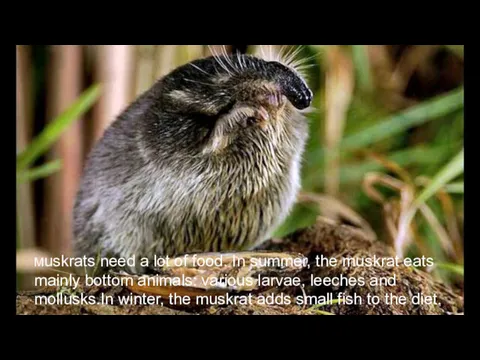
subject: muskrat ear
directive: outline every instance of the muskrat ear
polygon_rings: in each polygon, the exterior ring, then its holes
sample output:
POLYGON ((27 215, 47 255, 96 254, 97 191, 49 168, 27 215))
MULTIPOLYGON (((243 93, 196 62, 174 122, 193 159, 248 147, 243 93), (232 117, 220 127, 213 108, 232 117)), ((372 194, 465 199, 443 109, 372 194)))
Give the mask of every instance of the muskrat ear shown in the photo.
POLYGON ((221 151, 228 146, 235 135, 235 133, 263 119, 259 119, 258 111, 252 107, 244 105, 235 106, 229 111, 223 115, 219 116, 210 134, 207 142, 203 149, 203 153, 213 153, 221 151))

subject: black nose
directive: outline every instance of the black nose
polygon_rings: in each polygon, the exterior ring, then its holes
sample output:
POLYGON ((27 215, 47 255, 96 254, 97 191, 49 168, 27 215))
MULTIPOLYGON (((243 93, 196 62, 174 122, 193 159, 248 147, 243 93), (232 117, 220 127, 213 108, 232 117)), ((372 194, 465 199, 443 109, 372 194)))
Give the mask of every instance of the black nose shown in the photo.
POLYGON ((312 99, 313 95, 310 89, 302 85, 302 89, 291 88, 289 92, 290 93, 288 98, 295 107, 300 110, 304 109, 310 106, 312 99))
POLYGON ((270 66, 269 69, 274 73, 274 77, 281 87, 285 96, 297 109, 301 110, 310 106, 312 101, 313 96, 312 92, 308 87, 303 79, 293 71, 282 64, 275 62, 269 62, 270 66))

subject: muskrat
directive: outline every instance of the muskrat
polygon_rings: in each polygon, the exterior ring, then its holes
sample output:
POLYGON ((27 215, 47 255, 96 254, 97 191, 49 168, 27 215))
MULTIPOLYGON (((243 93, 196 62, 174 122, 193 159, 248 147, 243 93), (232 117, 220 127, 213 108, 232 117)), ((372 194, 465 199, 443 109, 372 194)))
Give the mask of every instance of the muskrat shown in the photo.
POLYGON ((300 187, 301 158, 308 135, 308 124, 302 110, 311 106, 312 94, 305 80, 295 68, 279 61, 269 61, 256 56, 243 54, 225 55, 199 59, 179 67, 161 79, 129 105, 111 124, 89 154, 74 207, 74 249, 77 256, 144 257, 180 255, 184 253, 247 250, 265 241, 286 217, 294 204, 300 187))

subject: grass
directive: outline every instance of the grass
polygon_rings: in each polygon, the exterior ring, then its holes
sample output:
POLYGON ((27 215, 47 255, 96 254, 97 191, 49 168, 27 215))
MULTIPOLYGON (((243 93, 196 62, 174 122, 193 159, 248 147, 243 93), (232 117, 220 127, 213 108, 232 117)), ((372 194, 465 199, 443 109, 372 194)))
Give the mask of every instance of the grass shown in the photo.
POLYGON ((464 194, 464 182, 454 182, 456 183, 452 183, 445 185, 445 190, 450 193, 463 194, 464 194))
POLYGON ((343 302, 343 300, 341 299, 333 299, 333 300, 320 303, 314 305, 307 309, 307 312, 313 312, 319 315, 334 315, 336 314, 323 310, 322 310, 319 308, 324 307, 330 305, 339 304, 343 302))
POLYGON ((439 96, 400 113, 392 115, 385 119, 380 119, 372 126, 364 129, 343 139, 341 145, 342 151, 351 151, 367 147, 375 143, 390 137, 403 133, 413 127, 417 127, 433 120, 438 119, 459 109, 463 108, 464 90, 462 87, 453 91, 448 94, 439 96))
POLYGON ((70 124, 77 119, 88 110, 93 105, 100 95, 100 85, 94 85, 85 91, 77 100, 74 104, 47 125, 39 135, 30 143, 28 147, 17 156, 17 171, 23 171, 48 150, 70 124))
MULTIPOLYGON (((393 239, 400 254, 407 256, 433 255, 435 261, 442 264, 448 263, 459 268, 463 267, 461 259, 446 251, 455 245, 457 253, 463 252, 463 245, 455 241, 459 213, 463 207, 464 183, 460 177, 463 171, 463 119, 464 93, 463 82, 456 87, 427 97, 406 102, 397 110, 391 110, 398 106, 389 104, 384 86, 390 77, 379 78, 383 73, 400 74, 395 67, 378 69, 377 61, 372 60, 372 53, 363 45, 343 46, 346 55, 351 56, 355 71, 355 87, 345 119, 345 130, 339 144, 340 156, 338 179, 339 197, 342 201, 367 219, 382 241, 391 241, 382 223, 392 215, 385 213, 383 206, 378 206, 372 198, 362 190, 362 185, 368 174, 377 174, 378 180, 393 177, 402 183, 402 188, 397 190, 381 187, 377 191, 391 207, 408 193, 410 197, 400 209, 400 218, 392 218, 400 234, 393 239), (428 179, 428 184, 418 185, 416 179, 428 179), (441 198, 443 202, 439 208, 432 198, 441 198), (372 158, 371 153, 379 155, 383 160, 372 158), (412 226, 416 224, 416 230, 412 233, 412 226)), ((325 130, 326 103, 325 87, 321 81, 319 87, 314 89, 316 111, 310 115, 310 136, 302 172, 303 191, 321 193, 325 191, 325 176, 328 172, 324 145, 329 135, 325 130)), ((274 235, 285 235, 313 223, 318 215, 324 212, 316 207, 299 204, 294 209, 291 215, 274 235)), ((321 50, 317 58, 316 74, 320 73, 318 78, 325 79, 326 71, 324 59, 329 50, 329 46, 312 46, 313 51, 321 50)), ((463 46, 445 46, 437 51, 444 49, 463 60, 463 46)), ((407 99, 404 88, 395 97, 407 99)), ((425 66, 432 66, 425 58, 425 66)), ((337 84, 336 89, 342 89, 342 84, 337 84)), ((442 77, 439 71, 435 76, 442 77)))
POLYGON ((464 172, 464 153, 463 148, 453 159, 438 171, 438 172, 423 190, 400 216, 398 228, 398 234, 395 242, 397 253, 403 254, 403 247, 407 240, 408 233, 411 223, 415 216, 418 210, 423 210, 424 214, 435 229, 438 229, 438 222, 435 216, 432 216, 430 210, 426 205, 427 200, 448 184, 452 180, 464 172))
POLYGON ((413 206, 419 206, 424 203, 432 196, 436 193, 443 187, 447 186, 449 182, 457 177, 463 173, 464 169, 464 150, 462 149, 452 160, 441 169, 431 181, 429 185, 424 189, 416 199, 413 206))
POLYGON ((435 265, 439 268, 444 269, 455 274, 457 274, 463 277, 464 275, 464 267, 461 265, 449 263, 438 263, 435 265))
POLYGON ((52 161, 32 169, 21 171, 17 174, 17 183, 21 183, 33 181, 46 177, 58 171, 62 168, 62 164, 61 160, 56 160, 52 161))
POLYGON ((372 88, 372 79, 369 59, 368 58, 367 47, 364 45, 352 45, 352 52, 353 62, 355 66, 357 80, 359 85, 359 88, 365 91, 370 91, 372 88))

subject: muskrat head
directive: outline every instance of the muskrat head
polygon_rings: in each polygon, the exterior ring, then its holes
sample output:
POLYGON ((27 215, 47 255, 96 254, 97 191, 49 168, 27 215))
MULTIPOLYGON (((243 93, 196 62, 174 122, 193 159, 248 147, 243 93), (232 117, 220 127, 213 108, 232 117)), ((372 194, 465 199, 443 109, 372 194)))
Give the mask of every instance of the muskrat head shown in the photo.
POLYGON ((183 118, 194 119, 202 129, 208 128, 203 152, 214 152, 222 150, 244 134, 266 131, 283 126, 282 122, 288 121, 292 114, 310 106, 312 99, 312 93, 304 80, 294 69, 276 61, 268 61, 249 55, 236 54, 227 56, 214 56, 194 61, 175 70, 163 79, 164 110, 174 112, 183 118))

